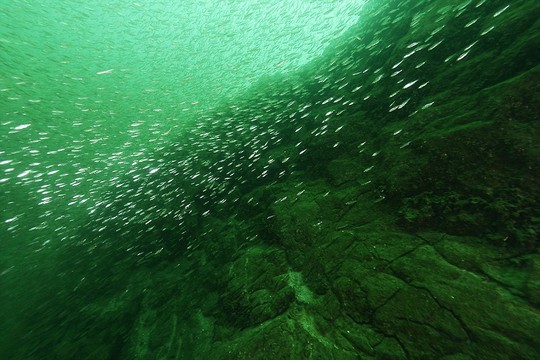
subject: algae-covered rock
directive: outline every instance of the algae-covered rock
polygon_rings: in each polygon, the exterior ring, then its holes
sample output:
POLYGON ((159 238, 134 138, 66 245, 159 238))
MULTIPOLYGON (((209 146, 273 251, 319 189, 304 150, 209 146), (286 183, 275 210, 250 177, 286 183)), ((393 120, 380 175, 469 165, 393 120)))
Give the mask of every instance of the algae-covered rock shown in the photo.
POLYGON ((287 272, 285 256, 283 252, 274 249, 266 250, 260 247, 252 247, 241 257, 232 263, 226 275, 228 286, 221 295, 219 300, 223 308, 222 316, 224 321, 240 328, 244 328, 260 324, 285 312, 296 297, 294 292, 289 285, 285 274, 287 272))
POLYGON ((212 356, 217 359, 230 359, 245 360, 266 357, 285 360, 290 359, 323 359, 332 358, 350 360, 359 358, 354 352, 340 349, 320 338, 318 332, 310 321, 306 319, 306 315, 299 314, 298 316, 281 316, 264 324, 258 328, 246 330, 243 334, 237 337, 234 342, 221 344, 217 342, 212 356))
MULTIPOLYGON (((535 204, 538 200, 537 161, 538 152, 533 139, 540 129, 529 122, 537 116, 538 102, 525 94, 538 92, 537 83, 531 83, 531 78, 538 77, 539 68, 530 70, 529 76, 520 76, 485 92, 490 91, 489 98, 480 93, 471 97, 470 102, 461 99, 454 107, 455 118, 449 119, 450 123, 442 125, 431 121, 413 142, 408 153, 389 160, 392 165, 389 175, 385 180, 387 193, 392 199, 400 197, 402 222, 409 229, 438 229, 452 234, 484 236, 499 246, 513 246, 529 249, 536 249, 539 229, 537 220, 538 216, 535 204), (519 117, 510 114, 500 103, 508 104, 517 101, 522 105, 519 117), (481 110, 486 107, 493 109, 489 115, 481 110), (409 171, 414 166, 417 171, 409 171), (518 88, 520 96, 515 94, 518 88)), ((414 115, 421 120, 428 113, 414 115)), ((432 108, 431 112, 438 115, 437 108, 432 108)), ((446 110, 451 104, 446 104, 441 107, 446 110)))
POLYGON ((348 160, 350 159, 337 159, 330 162, 327 169, 328 172, 333 185, 337 186, 345 184, 351 182, 358 182, 362 177, 364 170, 361 166, 356 159, 348 160))
POLYGON ((532 304, 538 308, 540 308, 540 256, 534 255, 527 259, 529 263, 527 267, 527 277, 524 291, 527 297, 532 304))
POLYGON ((535 315, 536 311, 506 290, 476 274, 447 263, 432 247, 423 246, 409 256, 401 259, 392 264, 393 271, 401 278, 408 278, 413 288, 425 292, 425 296, 453 318, 457 330, 461 331, 467 341, 470 354, 478 353, 486 354, 490 351, 482 348, 491 342, 498 343, 497 347, 501 354, 518 354, 523 358, 531 358, 537 349, 537 343, 532 334, 540 330, 540 319, 535 315), (514 328, 516 324, 520 324, 518 328, 514 328), (511 319, 510 324, 507 319, 511 319))

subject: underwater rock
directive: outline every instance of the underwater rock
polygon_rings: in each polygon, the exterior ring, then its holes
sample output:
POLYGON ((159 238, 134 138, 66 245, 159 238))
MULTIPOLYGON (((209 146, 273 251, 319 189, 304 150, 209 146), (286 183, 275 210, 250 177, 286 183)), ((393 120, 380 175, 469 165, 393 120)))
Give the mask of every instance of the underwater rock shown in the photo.
POLYGON ((156 172, 111 188, 107 205, 92 213, 54 265, 63 282, 45 295, 60 299, 32 310, 13 336, 24 334, 30 350, 19 355, 24 358, 135 359, 537 359, 540 349, 539 183, 539 139, 540 89, 538 2, 389 0, 367 2, 360 22, 332 44, 323 55, 301 70, 261 80, 234 103, 221 106, 185 128, 183 140, 156 151, 156 172))

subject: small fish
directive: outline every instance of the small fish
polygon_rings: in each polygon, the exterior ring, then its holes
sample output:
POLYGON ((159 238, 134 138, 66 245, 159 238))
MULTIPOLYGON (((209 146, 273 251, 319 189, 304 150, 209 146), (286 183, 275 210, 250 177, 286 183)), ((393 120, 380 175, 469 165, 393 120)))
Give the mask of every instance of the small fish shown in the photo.
POLYGON ((115 70, 113 69, 110 69, 102 71, 96 73, 97 75, 108 74, 112 73, 115 70))

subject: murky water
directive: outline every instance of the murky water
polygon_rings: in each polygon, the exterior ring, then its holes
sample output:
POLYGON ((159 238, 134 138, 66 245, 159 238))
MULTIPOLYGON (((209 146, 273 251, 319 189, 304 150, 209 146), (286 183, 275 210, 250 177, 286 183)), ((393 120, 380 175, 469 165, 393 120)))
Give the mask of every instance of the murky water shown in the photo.
POLYGON ((537 134, 538 24, 539 6, 533 1, 510 3, 506 1, 281 1, 81 2, 8 0, 0 4, 0 196, 0 305, 3 327, 0 355, 12 359, 75 358, 88 359, 329 358, 440 358, 452 355, 472 358, 532 358, 540 346, 533 336, 540 329, 539 298, 537 151, 534 139, 537 134), (489 317, 474 305, 477 295, 495 307, 489 317), (427 349, 417 343, 426 337, 433 345, 427 349))

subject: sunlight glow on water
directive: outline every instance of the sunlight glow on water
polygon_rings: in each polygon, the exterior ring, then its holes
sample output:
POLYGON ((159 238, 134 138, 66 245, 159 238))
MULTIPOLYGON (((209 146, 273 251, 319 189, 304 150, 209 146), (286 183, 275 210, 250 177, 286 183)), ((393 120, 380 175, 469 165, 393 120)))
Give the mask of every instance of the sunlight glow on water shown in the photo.
MULTIPOLYGON (((32 195, 22 201, 46 206, 57 201, 56 206, 70 206, 81 201, 73 200, 75 188, 82 187, 86 192, 113 184, 129 166, 150 161, 148 153, 158 149, 178 132, 188 120, 199 117, 205 108, 212 107, 250 85, 263 75, 294 70, 322 53, 325 47, 357 21, 364 0, 325 3, 308 1, 278 2, 256 1, 184 1, 176 3, 165 1, 137 2, 75 2, 66 7, 59 1, 47 1, 38 5, 25 1, 3 2, 0 6, 0 42, 3 48, 2 60, 7 70, 0 80, 2 112, 0 135, 4 144, 0 158, 1 183, 28 187, 27 192, 45 195, 31 200, 32 195), (35 161, 47 155, 47 164, 35 161), (51 187, 45 194, 42 190, 44 186, 51 187)), ((12 200, 8 209, 18 202, 12 200)))

